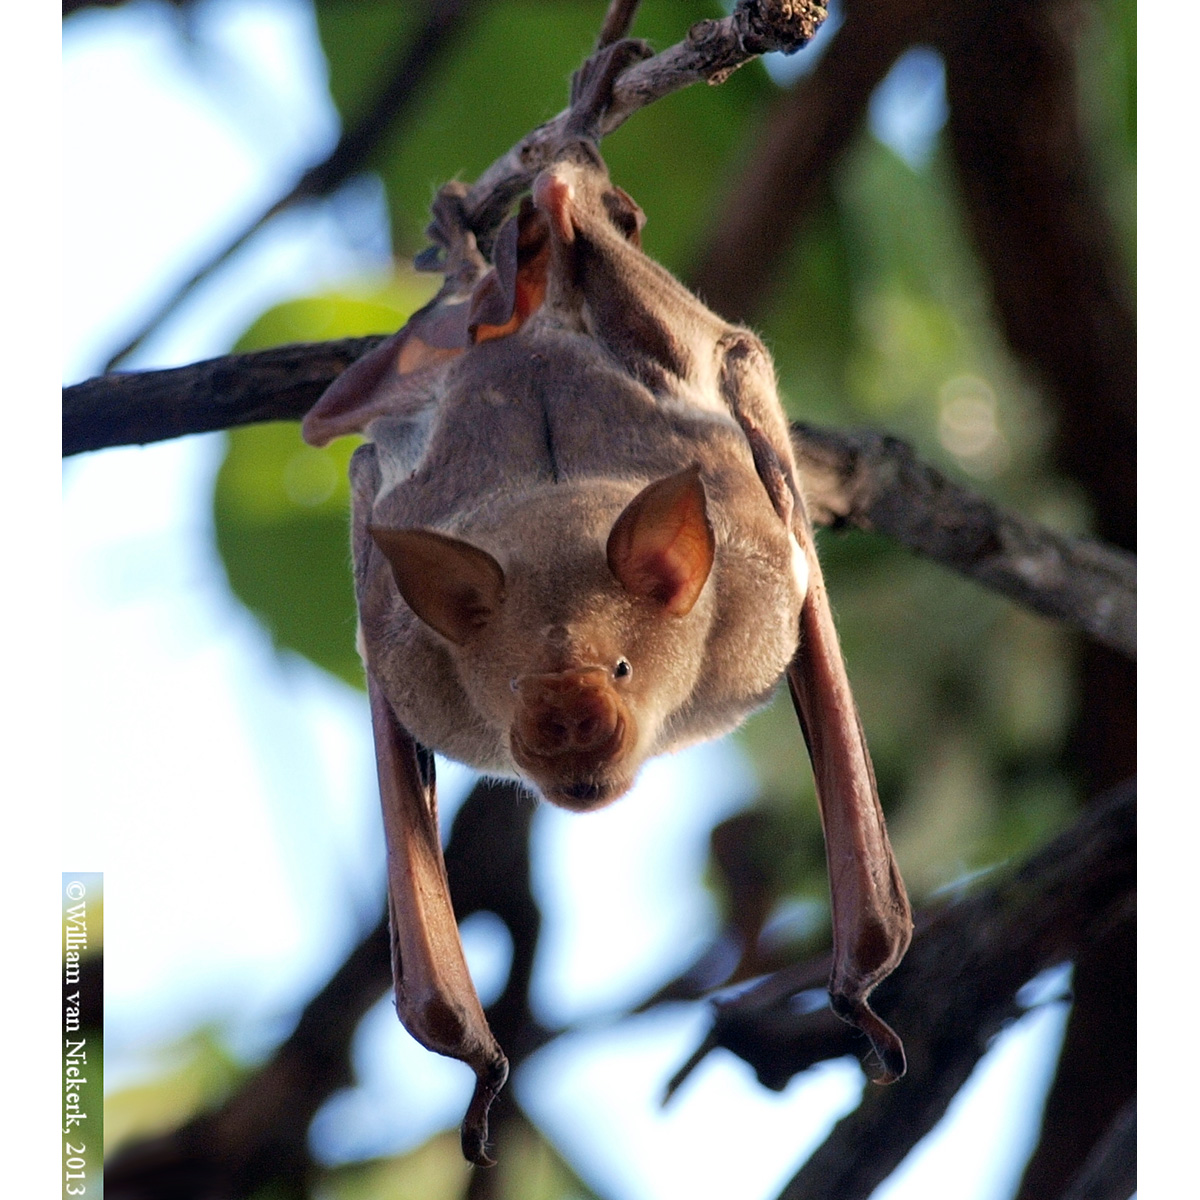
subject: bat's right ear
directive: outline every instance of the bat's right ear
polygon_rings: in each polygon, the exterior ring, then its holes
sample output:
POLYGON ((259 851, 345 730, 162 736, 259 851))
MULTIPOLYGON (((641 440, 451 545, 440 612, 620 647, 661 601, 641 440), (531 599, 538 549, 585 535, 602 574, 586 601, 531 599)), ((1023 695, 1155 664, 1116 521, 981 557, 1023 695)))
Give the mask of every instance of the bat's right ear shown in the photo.
POLYGON ((505 596, 505 576, 500 564, 487 552, 467 542, 425 529, 392 529, 369 527, 370 534, 389 562, 398 588, 405 601, 421 620, 455 644, 462 645, 487 626, 499 610, 505 596))

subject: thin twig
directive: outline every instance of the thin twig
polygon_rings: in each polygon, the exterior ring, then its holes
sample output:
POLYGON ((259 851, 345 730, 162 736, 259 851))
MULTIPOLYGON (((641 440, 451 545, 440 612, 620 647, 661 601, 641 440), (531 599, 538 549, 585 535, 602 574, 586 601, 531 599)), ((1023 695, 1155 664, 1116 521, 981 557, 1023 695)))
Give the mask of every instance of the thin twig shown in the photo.
POLYGON ((139 348, 196 288, 243 247, 274 217, 306 200, 329 196, 353 175, 362 170, 385 136, 417 95, 439 57, 460 26, 462 14, 471 0, 431 0, 426 20, 411 43, 406 46, 371 106, 346 130, 326 159, 307 170, 293 187, 255 218, 244 230, 175 289, 142 324, 129 341, 112 355, 104 370, 110 370, 139 348))
MULTIPOLYGON (((759 55, 777 50, 790 55, 809 43, 827 16, 824 0, 740 0, 731 16, 696 23, 681 42, 629 68, 615 81, 612 103, 601 121, 600 136, 607 136, 640 109, 673 92, 701 81, 719 85, 735 70, 759 55)), ((568 114, 566 110, 527 135, 487 169, 466 193, 462 203, 467 225, 485 254, 514 201, 527 190, 540 170, 549 164, 559 145, 568 114)))

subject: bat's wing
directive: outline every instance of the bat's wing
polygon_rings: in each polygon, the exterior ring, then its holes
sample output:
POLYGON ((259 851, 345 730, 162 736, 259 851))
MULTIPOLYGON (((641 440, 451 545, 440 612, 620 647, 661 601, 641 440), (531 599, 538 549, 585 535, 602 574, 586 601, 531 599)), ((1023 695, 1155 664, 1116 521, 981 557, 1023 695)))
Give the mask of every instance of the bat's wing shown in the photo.
POLYGON ((463 1154, 476 1165, 492 1165, 486 1151, 489 1107, 508 1077, 508 1063, 489 1028, 466 965, 450 897, 438 830, 433 755, 418 745, 397 720, 374 676, 367 673, 386 841, 392 965, 397 1013, 405 1028, 427 1049, 464 1061, 475 1071, 477 1083, 461 1130, 463 1154))
MULTIPOLYGON (((368 661, 366 668, 386 843, 392 962, 397 1014, 407 1030, 427 1049, 464 1061, 476 1072, 475 1092, 461 1129, 464 1156, 478 1165, 491 1165, 486 1151, 489 1106, 507 1078, 508 1063, 489 1028, 465 962, 449 890, 439 835, 433 755, 418 744, 397 719, 368 661)), ((351 462, 352 524, 356 593, 363 632, 387 618, 391 569, 369 534, 369 521, 380 480, 375 447, 369 443, 357 448, 351 462)), ((361 640, 369 647, 374 639, 367 635, 361 640)))
POLYGON ((821 571, 809 535, 803 544, 809 567, 808 591, 801 614, 801 643, 787 671, 788 684, 812 762, 825 837, 831 893, 833 936, 833 967, 829 987, 833 1010, 867 1035, 882 1065, 876 1081, 889 1083, 905 1073, 905 1057, 900 1037, 869 1008, 868 994, 900 963, 912 935, 911 913, 904 885, 892 852, 877 792, 873 769, 848 680, 821 571))
POLYGON ((876 1081, 889 1083, 905 1073, 905 1057, 900 1037, 870 1009, 868 998, 875 986, 898 966, 911 940, 912 918, 905 889, 888 837, 871 762, 847 675, 809 521, 796 477, 786 423, 775 393, 773 370, 762 346, 745 331, 734 331, 725 339, 720 388, 748 439, 758 474, 780 518, 789 525, 807 561, 808 583, 802 610, 799 648, 787 671, 788 684, 811 759, 825 837, 831 894, 834 962, 829 987, 833 1010, 867 1035, 881 1063, 876 1081))
POLYGON ((377 417, 412 415, 436 402, 439 380, 448 365, 475 344, 515 333, 543 303, 549 257, 549 238, 544 217, 526 201, 519 214, 507 222, 496 239, 495 266, 488 269, 480 258, 471 259, 471 269, 448 277, 437 297, 415 314, 399 331, 349 366, 329 386, 303 420, 302 432, 306 442, 319 447, 345 434, 362 432, 377 417))
POLYGON ((396 333, 344 370, 329 386, 302 422, 302 435, 310 445, 323 446, 341 435, 363 432, 371 421, 381 416, 413 414, 432 403, 439 376, 449 362, 461 355, 469 346, 467 327, 468 301, 438 298, 417 313, 396 333))

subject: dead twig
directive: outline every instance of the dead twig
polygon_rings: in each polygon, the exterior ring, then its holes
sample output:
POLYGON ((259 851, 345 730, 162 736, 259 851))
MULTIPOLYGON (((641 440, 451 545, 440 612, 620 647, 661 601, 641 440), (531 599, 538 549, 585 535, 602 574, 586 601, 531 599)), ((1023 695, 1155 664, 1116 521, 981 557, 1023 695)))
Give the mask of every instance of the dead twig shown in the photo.
POLYGON ((383 139, 415 97, 459 27, 470 0, 431 0, 425 23, 399 57, 372 104, 341 138, 325 160, 308 169, 291 189, 274 202, 217 253, 193 273, 144 320, 135 334, 110 358, 104 370, 109 371, 139 348, 195 289, 243 247, 273 218, 307 200, 329 196, 353 175, 364 169, 383 139))
POLYGON ((641 0, 611 0, 607 12, 595 45, 597 51, 627 36, 632 24, 641 0))

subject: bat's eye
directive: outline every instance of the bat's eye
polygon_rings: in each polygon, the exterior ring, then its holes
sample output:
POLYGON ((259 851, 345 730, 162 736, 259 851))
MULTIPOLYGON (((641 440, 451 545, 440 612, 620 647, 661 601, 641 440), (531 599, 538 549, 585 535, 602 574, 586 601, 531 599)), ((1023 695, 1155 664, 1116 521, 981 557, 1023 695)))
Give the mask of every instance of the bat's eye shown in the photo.
POLYGON ((618 679, 630 677, 633 668, 627 659, 622 658, 617 661, 613 670, 614 677, 618 679))

